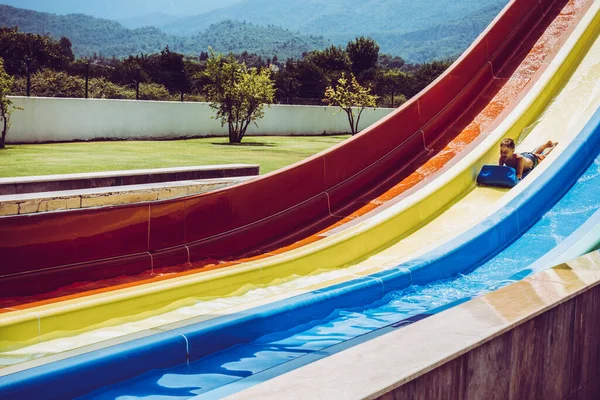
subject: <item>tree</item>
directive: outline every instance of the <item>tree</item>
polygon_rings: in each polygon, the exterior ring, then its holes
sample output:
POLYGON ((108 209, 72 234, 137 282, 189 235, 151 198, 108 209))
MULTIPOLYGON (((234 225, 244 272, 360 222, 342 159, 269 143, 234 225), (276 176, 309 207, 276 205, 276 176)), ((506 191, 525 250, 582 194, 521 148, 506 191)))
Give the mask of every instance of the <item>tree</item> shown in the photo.
POLYGON ((295 73, 296 65, 294 61, 289 58, 285 64, 274 75, 277 98, 278 102, 288 104, 290 104, 290 98, 296 97, 301 84, 297 78, 297 74, 295 73))
POLYGON ((373 39, 361 36, 361 37, 349 42, 346 49, 348 55, 352 66, 352 70, 355 75, 358 75, 370 69, 376 68, 378 63, 380 47, 373 39))
POLYGON ((0 149, 5 149, 5 139, 10 127, 10 118, 13 111, 19 107, 14 106, 11 100, 7 97, 10 93, 13 82, 13 78, 7 74, 4 68, 4 63, 2 58, 0 58, 0 120, 2 124, 2 130, 0 138, 0 149))
POLYGON ((389 96, 390 100, 389 104, 392 108, 396 106, 395 101, 399 96, 401 104, 406 101, 406 93, 409 93, 414 84, 408 74, 405 73, 397 69, 388 69, 386 70, 380 70, 377 76, 377 93, 389 96))
MULTIPOLYGON (((323 51, 317 50, 309 53, 304 61, 310 63, 319 68, 322 72, 325 85, 329 86, 333 84, 341 77, 342 73, 351 71, 351 63, 347 53, 343 48, 336 46, 331 46, 323 51)), ((324 89, 322 87, 319 91, 319 98, 324 89)))
MULTIPOLYGON (((70 75, 64 72, 59 72, 49 69, 45 69, 35 73, 31 77, 31 91, 35 96, 46 97, 82 98, 85 92, 85 78, 83 77, 70 75)), ((103 77, 89 79, 89 98, 118 99, 136 99, 136 92, 134 88, 117 85, 107 80, 103 77)), ((171 94, 164 86, 151 82, 140 84, 139 93, 139 100, 175 101, 177 96, 171 94)), ((23 95, 25 94, 26 86, 26 78, 22 77, 16 79, 13 85, 13 93, 23 95)))
POLYGON ((75 59, 72 49, 72 44, 71 40, 65 37, 61 37, 58 43, 58 51, 59 55, 65 64, 64 67, 68 66, 68 64, 72 63, 75 59))
POLYGON ((353 135, 357 133, 362 113, 368 107, 376 107, 377 96, 371 94, 371 87, 361 87, 353 73, 349 81, 343 73, 342 77, 338 79, 336 88, 330 86, 326 89, 323 101, 327 104, 340 107, 340 111, 345 111, 348 117, 351 129, 353 135))
POLYGON ((26 74, 28 69, 31 73, 43 68, 50 68, 58 70, 65 70, 74 59, 70 40, 62 38, 59 42, 47 36, 29 33, 20 33, 17 28, 8 28, 2 27, 0 30, 0 55, 4 60, 5 71, 12 76, 22 76, 26 74))
POLYGON ((426 87, 437 78, 452 64, 452 60, 446 60, 444 61, 435 61, 431 63, 425 63, 418 66, 414 72, 414 86, 409 96, 414 96, 426 87))
POLYGON ((209 49, 210 54, 204 74, 207 82, 204 88, 206 96, 212 109, 216 111, 216 118, 221 120, 222 126, 228 124, 229 134, 229 143, 240 144, 250 124, 255 123, 264 116, 263 105, 273 103, 275 92, 269 69, 248 69, 245 64, 238 62, 232 54, 225 58, 209 49))
POLYGON ((152 63, 153 71, 150 73, 154 75, 153 81, 163 85, 172 93, 176 93, 184 91, 189 91, 190 85, 188 77, 185 70, 184 58, 182 54, 170 51, 168 46, 156 57, 147 57, 150 58, 154 58, 152 63))
POLYGON ((307 55, 306 59, 322 69, 328 71, 349 71, 351 66, 350 58, 348 56, 345 50, 337 46, 331 46, 324 50, 315 50, 307 55))

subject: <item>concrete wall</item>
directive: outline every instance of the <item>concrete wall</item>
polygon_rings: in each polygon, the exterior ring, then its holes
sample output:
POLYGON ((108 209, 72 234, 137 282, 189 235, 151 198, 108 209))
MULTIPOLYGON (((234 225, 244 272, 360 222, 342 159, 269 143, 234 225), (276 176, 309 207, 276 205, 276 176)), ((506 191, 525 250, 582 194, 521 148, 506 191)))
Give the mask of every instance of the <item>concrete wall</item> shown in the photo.
POLYGON ((593 286, 577 296, 555 306, 532 319, 523 322, 506 332, 396 389, 378 397, 382 400, 409 399, 492 399, 589 400, 600 399, 600 286, 593 286))
MULTIPOLYGON (((24 108, 13 113, 12 126, 7 137, 7 143, 27 143, 101 139, 168 138, 204 136, 227 136, 227 127, 221 127, 220 122, 212 118, 214 114, 207 103, 189 103, 121 100, 11 97, 16 106, 24 108)), ((337 107, 273 105, 265 108, 265 117, 258 122, 258 127, 251 125, 248 135, 311 135, 349 133, 349 124, 345 113, 336 113, 337 107)), ((360 126, 362 130, 390 113, 394 109, 368 109, 364 111, 360 126)))
MULTIPOLYGON (((276 400, 284 398, 308 399, 455 400, 512 400, 595 400, 600 399, 600 252, 594 252, 577 259, 536 273, 524 279, 456 306, 437 312, 427 318, 395 324, 328 348, 322 354, 303 357, 252 377, 252 382, 257 384, 225 398, 229 400, 276 400)), ((236 387, 244 387, 244 383, 236 383, 236 387)))

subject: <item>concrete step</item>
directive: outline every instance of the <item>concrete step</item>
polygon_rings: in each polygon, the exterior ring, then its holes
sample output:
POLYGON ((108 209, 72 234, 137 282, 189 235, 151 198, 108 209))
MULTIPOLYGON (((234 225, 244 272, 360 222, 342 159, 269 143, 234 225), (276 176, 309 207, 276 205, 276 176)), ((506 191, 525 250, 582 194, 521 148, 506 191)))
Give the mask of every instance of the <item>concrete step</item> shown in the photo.
POLYGON ((0 216, 5 216, 27 214, 85 208, 113 206, 117 205, 170 199, 198 194, 220 189, 238 184, 253 178, 253 175, 236 177, 157 183, 72 190, 4 195, 0 195, 0 216))
POLYGON ((250 176, 255 176, 259 174, 259 166, 251 164, 229 164, 225 165, 199 166, 153 169, 71 174, 4 178, 0 178, 0 195, 9 195, 29 193, 50 192, 109 187, 196 180, 250 176))

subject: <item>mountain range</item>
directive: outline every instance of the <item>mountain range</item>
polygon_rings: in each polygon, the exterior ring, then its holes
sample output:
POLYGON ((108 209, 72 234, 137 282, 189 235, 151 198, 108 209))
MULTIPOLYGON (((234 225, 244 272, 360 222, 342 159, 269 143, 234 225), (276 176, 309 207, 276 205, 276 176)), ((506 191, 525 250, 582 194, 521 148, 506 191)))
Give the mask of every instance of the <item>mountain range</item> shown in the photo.
POLYGON ((300 35, 278 27, 263 27, 247 23, 231 21, 223 21, 210 26, 200 34, 186 37, 169 35, 154 27, 131 29, 124 28, 120 23, 111 20, 96 18, 80 14, 58 15, 14 8, 0 4, 0 26, 12 27, 17 26, 21 32, 50 34, 54 38, 67 37, 72 41, 74 54, 78 57, 89 57, 95 54, 107 57, 125 57, 132 55, 158 53, 167 46, 173 51, 197 56, 201 52, 206 52, 210 45, 215 51, 241 53, 245 51, 269 57, 276 55, 282 60, 301 57, 302 53, 319 48, 324 44, 322 38, 300 35))
POLYGON ((226 0, 219 2, 219 8, 199 0, 164 0, 160 2, 153 0, 88 0, 84 2, 71 0, 11 0, 21 6, 35 3, 57 13, 68 8, 68 3, 74 4, 72 10, 89 9, 115 3, 114 13, 128 3, 127 12, 119 11, 118 22, 78 15, 56 15, 23 10, 0 8, 0 25, 18 25, 23 32, 46 32, 56 37, 67 36, 72 40, 77 55, 87 55, 91 52, 119 56, 152 51, 167 44, 175 51, 197 53, 210 45, 222 52, 245 50, 267 56, 277 54, 279 58, 296 57, 304 51, 316 49, 328 44, 344 45, 350 40, 361 35, 373 37, 380 45, 382 52, 403 57, 410 62, 421 62, 456 56, 466 49, 509 0, 250 0, 226 0), (181 10, 188 10, 187 16, 177 17, 181 10), (135 14, 135 3, 141 13, 135 14), (203 6, 205 11, 195 14, 203 6))
POLYGON ((192 35, 214 23, 225 20, 249 21, 263 26, 275 25, 306 34, 325 34, 329 36, 371 34, 384 32, 402 34, 446 24, 455 21, 468 21, 472 14, 485 10, 489 11, 490 21, 508 1, 506 0, 284 0, 241 0, 230 6, 156 25, 167 33, 182 35, 192 35))
POLYGON ((235 4, 238 0, 220 0, 216 2, 212 0, 1 0, 1 4, 38 11, 60 14, 68 14, 79 13, 97 17, 115 19, 123 19, 137 17, 149 14, 161 13, 173 16, 186 16, 199 14, 235 4))

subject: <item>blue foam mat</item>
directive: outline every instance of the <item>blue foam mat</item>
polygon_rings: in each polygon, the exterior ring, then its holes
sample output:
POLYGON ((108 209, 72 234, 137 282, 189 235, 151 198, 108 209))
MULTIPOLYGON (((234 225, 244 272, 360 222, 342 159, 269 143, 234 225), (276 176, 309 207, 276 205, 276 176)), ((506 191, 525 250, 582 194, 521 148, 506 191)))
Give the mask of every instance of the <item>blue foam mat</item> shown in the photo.
POLYGON ((518 182, 515 169, 511 167, 494 165, 484 165, 481 170, 477 178, 477 183, 481 185, 494 186, 509 188, 516 186, 518 182))

